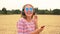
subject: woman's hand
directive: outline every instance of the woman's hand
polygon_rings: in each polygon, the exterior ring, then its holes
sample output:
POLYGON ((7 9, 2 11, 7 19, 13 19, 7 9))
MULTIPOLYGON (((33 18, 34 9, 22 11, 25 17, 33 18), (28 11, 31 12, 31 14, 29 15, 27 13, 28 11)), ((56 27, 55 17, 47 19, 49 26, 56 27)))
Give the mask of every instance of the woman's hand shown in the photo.
POLYGON ((41 26, 40 31, 41 32, 42 32, 45 26, 41 26))
POLYGON ((38 19, 37 15, 33 15, 35 16, 33 17, 35 24, 38 20, 38 19))
POLYGON ((36 33, 38 34, 43 31, 43 30, 45 26, 41 26, 40 28, 36 30, 36 33))
POLYGON ((35 30, 36 31, 31 32, 31 34, 38 34, 43 31, 43 30, 45 26, 41 26, 40 28, 35 30))

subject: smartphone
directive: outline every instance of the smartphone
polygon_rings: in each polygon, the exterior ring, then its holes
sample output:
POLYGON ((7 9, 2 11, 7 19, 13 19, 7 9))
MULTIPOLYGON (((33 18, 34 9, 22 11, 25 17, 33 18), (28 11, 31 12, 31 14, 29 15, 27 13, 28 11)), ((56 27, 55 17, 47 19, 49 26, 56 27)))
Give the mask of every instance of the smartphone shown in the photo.
POLYGON ((41 26, 41 28, 44 28, 46 26, 41 26))

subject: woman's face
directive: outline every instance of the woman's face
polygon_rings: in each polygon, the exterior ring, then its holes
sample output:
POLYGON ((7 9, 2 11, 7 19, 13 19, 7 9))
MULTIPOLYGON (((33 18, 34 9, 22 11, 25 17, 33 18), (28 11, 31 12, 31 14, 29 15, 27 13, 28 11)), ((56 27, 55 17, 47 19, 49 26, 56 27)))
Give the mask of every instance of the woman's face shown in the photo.
POLYGON ((25 14, 27 17, 31 17, 33 14, 33 10, 32 6, 28 5, 26 5, 24 9, 25 14))

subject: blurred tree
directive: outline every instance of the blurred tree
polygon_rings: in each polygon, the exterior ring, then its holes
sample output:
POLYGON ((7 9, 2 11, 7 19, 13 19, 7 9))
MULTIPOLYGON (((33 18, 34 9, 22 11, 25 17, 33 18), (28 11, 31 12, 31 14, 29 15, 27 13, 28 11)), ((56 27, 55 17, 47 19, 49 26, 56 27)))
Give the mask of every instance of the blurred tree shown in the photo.
POLYGON ((41 14, 45 14, 45 10, 38 10, 38 13, 41 14))
POLYGON ((34 8, 35 13, 38 13, 38 8, 34 8))
POLYGON ((2 10, 0 10, 0 14, 2 14, 2 10))
POLYGON ((50 14, 50 10, 49 12, 47 9, 43 11, 45 11, 45 14, 50 14))
POLYGON ((7 14, 13 14, 11 10, 7 10, 7 14))
POLYGON ((53 12, 55 14, 60 14, 60 9, 54 9, 53 12))
POLYGON ((16 10, 15 11, 16 14, 20 14, 22 12, 18 9, 16 10))
POLYGON ((3 14, 7 14, 6 8, 2 8, 2 11, 5 13, 3 14))

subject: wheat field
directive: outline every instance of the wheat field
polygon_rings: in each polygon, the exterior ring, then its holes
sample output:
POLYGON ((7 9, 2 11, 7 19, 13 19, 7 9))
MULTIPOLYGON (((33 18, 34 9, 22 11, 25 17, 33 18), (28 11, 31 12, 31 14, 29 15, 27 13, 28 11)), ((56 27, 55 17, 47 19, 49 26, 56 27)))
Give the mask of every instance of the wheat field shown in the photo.
MULTIPOLYGON (((38 28, 39 28, 43 25, 45 25, 45 29, 39 34, 60 34, 60 15, 37 15, 38 17, 38 21, 37 25, 38 23, 38 28)), ((17 22, 21 17, 21 15, 19 14, 17 15, 0 15, 0 34, 17 34, 17 27, 16 26, 17 22)))

